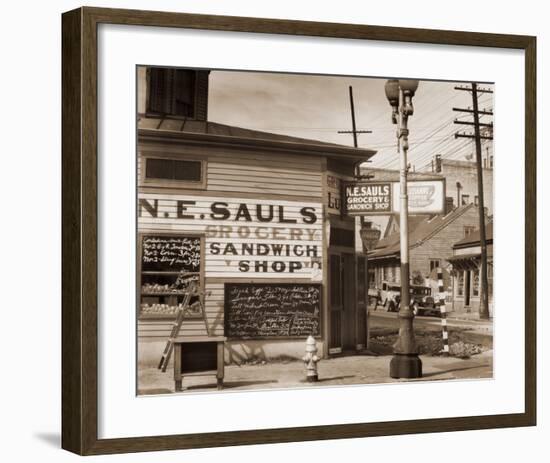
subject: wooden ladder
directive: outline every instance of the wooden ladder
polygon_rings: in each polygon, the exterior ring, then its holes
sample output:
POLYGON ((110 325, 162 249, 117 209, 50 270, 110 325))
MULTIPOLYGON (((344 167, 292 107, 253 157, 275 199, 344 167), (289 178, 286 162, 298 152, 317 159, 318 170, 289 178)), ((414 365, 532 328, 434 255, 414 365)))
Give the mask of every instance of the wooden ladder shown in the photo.
POLYGON ((179 305, 176 314, 176 318, 172 325, 172 329, 168 339, 158 366, 158 369, 165 373, 174 349, 174 344, 177 337, 178 336, 185 318, 185 312, 191 304, 191 300, 193 296, 198 296, 198 300, 201 310, 203 321, 204 321, 207 335, 209 336, 208 324, 205 311, 204 303, 202 298, 208 294, 200 290, 199 283, 196 279, 191 279, 187 284, 187 288, 183 303, 179 305))

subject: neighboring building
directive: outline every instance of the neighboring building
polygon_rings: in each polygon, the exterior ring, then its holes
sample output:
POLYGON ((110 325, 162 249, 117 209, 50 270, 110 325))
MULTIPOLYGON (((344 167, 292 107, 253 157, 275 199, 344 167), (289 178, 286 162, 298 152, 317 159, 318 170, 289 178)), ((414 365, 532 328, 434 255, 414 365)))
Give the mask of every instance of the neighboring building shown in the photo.
MULTIPOLYGON (((361 175, 369 175, 373 177, 369 180, 376 181, 390 181, 399 182, 400 178, 400 174, 399 170, 393 169, 389 169, 365 167, 361 167, 361 175)), ((407 177, 409 181, 426 180, 442 180, 443 175, 431 172, 409 171, 407 177)))
POLYGON ((322 355, 363 348, 366 343, 366 257, 356 251, 354 218, 343 217, 335 204, 339 202, 339 183, 353 178, 355 166, 373 156, 375 151, 262 132, 207 121, 208 72, 182 70, 183 76, 171 69, 159 70, 139 68, 140 92, 138 123, 138 242, 138 360, 141 365, 157 365, 172 327, 175 309, 184 299, 177 279, 193 275, 208 294, 205 299, 205 317, 193 311, 183 324, 181 335, 198 340, 210 336, 225 337, 225 362, 241 362, 249 358, 302 357, 307 334, 315 335, 322 355), (196 85, 191 91, 174 90, 175 80, 196 85))
MULTIPOLYGON (((477 171, 476 163, 472 161, 452 160, 442 158, 440 155, 436 155, 431 165, 434 173, 443 176, 446 180, 446 195, 449 202, 452 202, 453 207, 462 206, 469 204, 473 204, 477 206, 479 199, 478 192, 477 171)), ((485 163, 482 170, 483 176, 484 206, 489 216, 493 214, 493 166, 492 155, 490 155, 490 163, 485 163)))
MULTIPOLYGON (((481 286, 480 282, 481 252, 479 230, 477 230, 467 237, 457 242, 453 246, 453 256, 448 260, 452 263, 453 293, 453 301, 452 310, 459 313, 467 313, 478 314, 480 307, 480 298, 481 286)), ((488 274, 488 289, 489 311, 491 318, 493 315, 493 223, 488 223, 486 227, 486 239, 488 259, 487 276, 488 274)))
MULTIPOLYGON (((447 214, 429 217, 421 216, 411 217, 409 226, 410 268, 411 279, 415 283, 428 285, 435 289, 437 285, 436 268, 440 266, 448 277, 449 259, 453 256, 452 244, 464 238, 474 230, 478 222, 478 210, 472 203, 455 209, 447 214)), ((398 231, 389 234, 383 239, 379 241, 376 249, 368 254, 369 271, 370 273, 369 284, 371 288, 380 289, 383 281, 400 282, 400 237, 398 231)), ((445 282, 449 289, 451 278, 446 277, 445 282)), ((389 227, 396 221, 394 217, 390 222, 389 227)))

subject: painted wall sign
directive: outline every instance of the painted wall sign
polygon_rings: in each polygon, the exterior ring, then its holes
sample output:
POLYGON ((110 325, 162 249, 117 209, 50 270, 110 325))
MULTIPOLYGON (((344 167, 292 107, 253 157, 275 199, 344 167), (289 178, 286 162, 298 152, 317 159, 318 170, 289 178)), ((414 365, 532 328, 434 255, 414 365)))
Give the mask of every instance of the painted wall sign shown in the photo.
MULTIPOLYGON (((351 216, 374 215, 386 215, 400 212, 400 182, 381 182, 371 181, 369 182, 361 182, 347 183, 344 188, 346 213, 351 216)), ((407 181, 409 205, 409 214, 432 214, 443 213, 445 208, 445 180, 416 181, 407 181)))
POLYGON ((176 232, 199 233, 205 236, 205 277, 298 278, 314 279, 323 252, 322 241, 322 204, 272 200, 259 200, 247 198, 233 198, 152 194, 140 194, 138 198, 138 220, 140 231, 169 230, 176 232))
POLYGON ((334 172, 328 171, 326 177, 326 196, 325 200, 327 205, 327 210, 329 214, 341 215, 342 207, 342 183, 353 181, 353 177, 343 176, 334 172))

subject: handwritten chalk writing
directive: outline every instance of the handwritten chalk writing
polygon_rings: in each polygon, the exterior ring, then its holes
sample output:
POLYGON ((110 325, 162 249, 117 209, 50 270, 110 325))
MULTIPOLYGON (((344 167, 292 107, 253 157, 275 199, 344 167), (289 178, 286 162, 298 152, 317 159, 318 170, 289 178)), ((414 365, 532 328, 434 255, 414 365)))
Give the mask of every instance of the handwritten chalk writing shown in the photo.
POLYGON ((193 272, 199 271, 200 267, 200 238, 196 237, 172 236, 159 236, 144 236, 142 244, 142 269, 146 271, 156 270, 175 271, 183 270, 193 272))
POLYGON ((262 284, 225 283, 225 336, 243 338, 276 337, 303 337, 320 335, 321 286, 316 284, 278 284, 274 283, 262 284))

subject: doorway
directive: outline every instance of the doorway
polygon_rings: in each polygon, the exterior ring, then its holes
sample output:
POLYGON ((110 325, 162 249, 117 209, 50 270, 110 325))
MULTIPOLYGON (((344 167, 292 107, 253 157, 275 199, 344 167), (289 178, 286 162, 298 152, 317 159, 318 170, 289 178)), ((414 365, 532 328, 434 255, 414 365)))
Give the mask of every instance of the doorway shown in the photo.
POLYGON ((329 287, 330 323, 329 354, 336 354, 348 350, 355 350, 357 338, 356 307, 356 280, 355 257, 352 253, 329 254, 329 287))
POLYGON ((465 277, 464 298, 464 303, 465 307, 469 307, 470 305, 471 282, 471 271, 467 270, 466 272, 465 270, 465 277))

